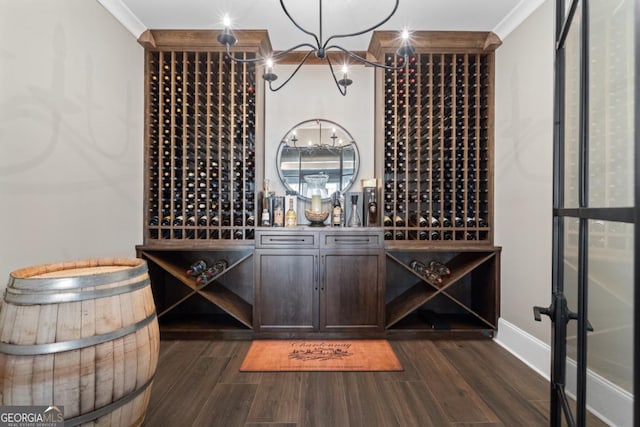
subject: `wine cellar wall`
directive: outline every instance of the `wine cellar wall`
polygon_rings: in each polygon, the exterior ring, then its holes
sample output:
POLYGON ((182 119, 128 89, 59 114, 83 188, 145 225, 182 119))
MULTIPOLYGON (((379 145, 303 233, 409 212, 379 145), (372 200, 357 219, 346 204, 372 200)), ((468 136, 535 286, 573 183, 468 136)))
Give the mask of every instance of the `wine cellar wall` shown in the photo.
POLYGON ((454 48, 414 54, 407 59, 390 53, 383 54, 385 65, 398 68, 382 71, 383 149, 383 210, 386 240, 411 240, 464 242, 464 244, 492 243, 492 158, 493 51, 479 52, 454 48))
MULTIPOLYGON (((212 240, 239 241, 252 240, 254 236, 256 202, 255 198, 256 130, 256 72, 254 63, 237 63, 229 59, 224 52, 185 50, 146 50, 147 116, 147 153, 146 218, 145 243, 180 242, 204 242, 212 240)), ((236 57, 250 59, 256 57, 254 52, 235 52, 236 57)))
POLYGON ((413 54, 405 58, 396 54, 396 43, 393 32, 375 32, 368 51, 390 69, 376 71, 376 172, 382 182, 382 202, 385 248, 387 261, 385 326, 388 336, 419 336, 423 334, 450 336, 491 337, 497 329, 499 313, 500 277, 499 272, 501 248, 493 246, 493 125, 494 51, 501 42, 492 32, 440 32, 418 31, 412 34, 413 54))
MULTIPOLYGON (((299 225, 289 231, 256 227, 258 183, 264 175, 264 86, 254 63, 231 61, 216 43, 216 31, 183 30, 148 30, 139 41, 145 48, 145 128, 144 243, 136 248, 138 256, 148 261, 162 337, 222 337, 249 338, 265 334, 284 336, 298 330, 296 312, 279 312, 278 304, 290 305, 304 288, 299 278, 308 277, 312 313, 325 308, 331 317, 316 316, 310 333, 355 338, 374 336, 420 337, 426 334, 492 337, 499 315, 500 248, 493 246, 493 51, 500 41, 490 33, 414 32, 416 53, 407 59, 395 56, 395 34, 374 31, 369 53, 397 70, 376 70, 376 127, 375 176, 380 184, 384 227, 310 229, 299 225), (347 275, 356 273, 361 290, 348 292, 337 286, 347 275), (290 331, 270 327, 265 313, 273 313, 290 331), (358 303, 362 317, 355 321, 353 307, 358 303), (335 291, 336 298, 313 302, 335 291), (359 251, 334 245, 356 244, 359 251), (205 274, 194 276, 195 266, 201 266, 205 274), (275 298, 267 290, 282 292, 282 298, 275 298), (298 266, 296 259, 314 260, 298 266), (302 247, 313 237, 313 247, 302 247), (326 259, 337 264, 324 268, 326 259)), ((247 61, 271 50, 266 31, 245 31, 232 54, 247 61)))

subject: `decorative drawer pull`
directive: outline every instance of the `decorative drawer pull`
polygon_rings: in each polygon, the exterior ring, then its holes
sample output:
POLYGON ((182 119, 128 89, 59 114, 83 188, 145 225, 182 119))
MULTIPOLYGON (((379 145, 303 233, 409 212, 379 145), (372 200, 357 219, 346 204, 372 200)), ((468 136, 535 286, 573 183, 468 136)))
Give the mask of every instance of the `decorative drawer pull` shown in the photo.
POLYGON ((299 239, 291 238, 269 238, 270 241, 277 242, 305 242, 308 241, 304 238, 297 238, 299 239))
POLYGON ((336 238, 334 240, 337 244, 338 242, 351 243, 368 243, 370 242, 370 238, 363 239, 353 238, 352 239, 346 238, 336 238))

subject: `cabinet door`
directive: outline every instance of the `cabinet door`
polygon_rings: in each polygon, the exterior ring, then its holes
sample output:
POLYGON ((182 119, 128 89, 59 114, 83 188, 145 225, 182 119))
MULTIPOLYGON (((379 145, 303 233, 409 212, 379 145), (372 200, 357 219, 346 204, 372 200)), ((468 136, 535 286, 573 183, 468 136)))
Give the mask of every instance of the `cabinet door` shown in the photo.
POLYGON ((379 251, 329 251, 321 251, 321 284, 320 325, 322 330, 382 330, 383 326, 384 292, 384 255, 379 251))
POLYGON ((318 330, 318 285, 319 281, 318 258, 318 250, 293 250, 282 249, 278 250, 255 250, 255 267, 256 281, 254 309, 254 328, 258 331, 303 331, 318 330))

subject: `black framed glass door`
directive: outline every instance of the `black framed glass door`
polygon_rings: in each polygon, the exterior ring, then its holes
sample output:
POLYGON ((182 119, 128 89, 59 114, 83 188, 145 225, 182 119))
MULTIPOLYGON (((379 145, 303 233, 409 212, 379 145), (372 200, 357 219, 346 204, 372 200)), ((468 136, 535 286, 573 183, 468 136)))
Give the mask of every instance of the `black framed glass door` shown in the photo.
POLYGON ((638 377, 638 315, 635 302, 638 298, 640 239, 637 235, 640 172, 638 166, 638 131, 639 115, 636 107, 638 98, 638 45, 639 0, 556 0, 556 52, 555 95, 552 305, 547 308, 534 307, 535 315, 548 314, 552 321, 552 351, 550 425, 587 426, 587 408, 597 408, 600 397, 598 387, 610 387, 622 396, 631 396, 634 405, 628 405, 628 413, 621 413, 619 420, 639 419, 638 405, 633 397, 638 377), (569 404, 572 397, 576 405, 569 404))

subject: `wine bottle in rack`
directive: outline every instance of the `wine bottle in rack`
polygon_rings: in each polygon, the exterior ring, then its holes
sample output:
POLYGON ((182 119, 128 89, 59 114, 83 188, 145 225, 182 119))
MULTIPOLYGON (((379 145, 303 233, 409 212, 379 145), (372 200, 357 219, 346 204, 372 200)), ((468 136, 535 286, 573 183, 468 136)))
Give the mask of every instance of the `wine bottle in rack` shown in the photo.
POLYGON ((194 239, 195 237, 195 229, 194 229, 197 224, 197 220, 195 215, 189 215, 186 222, 186 226, 190 227, 192 227, 187 230, 187 238, 190 239, 194 239))

